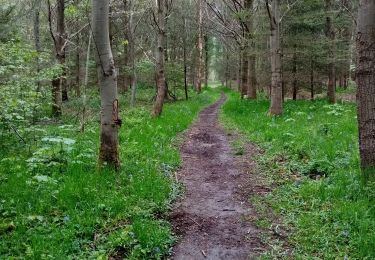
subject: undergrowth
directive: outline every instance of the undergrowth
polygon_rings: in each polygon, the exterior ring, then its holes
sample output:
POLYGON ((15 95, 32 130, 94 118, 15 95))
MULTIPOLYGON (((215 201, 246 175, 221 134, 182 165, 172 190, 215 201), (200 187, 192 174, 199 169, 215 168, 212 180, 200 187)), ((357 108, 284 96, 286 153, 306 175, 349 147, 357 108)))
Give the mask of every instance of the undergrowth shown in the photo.
MULTIPOLYGON (((290 232, 288 247, 293 249, 286 256, 282 248, 271 244, 269 252, 263 256, 267 258, 324 259, 375 259, 375 206, 374 201, 375 195, 373 187, 363 186, 359 171, 359 163, 356 109, 355 104, 350 103, 330 105, 324 100, 310 101, 289 101, 285 103, 284 114, 278 117, 272 117, 268 115, 269 102, 264 100, 251 101, 247 100, 241 100, 237 93, 226 90, 229 100, 223 107, 221 117, 226 126, 237 129, 247 135, 249 139, 263 148, 265 152, 258 160, 262 171, 266 173, 275 190, 260 199, 259 205, 267 205, 272 208, 275 214, 282 217, 284 224, 290 232)), ((272 228, 270 223, 267 228, 272 228)))
POLYGON ((83 102, 78 98, 64 105, 64 118, 59 122, 47 119, 37 122, 23 148, 1 150, 0 168, 0 259, 105 259, 109 256, 119 256, 131 259, 157 259, 169 254, 170 248, 174 240, 169 223, 164 218, 172 200, 178 194, 178 189, 172 180, 173 173, 180 164, 180 157, 177 149, 178 135, 188 127, 201 109, 214 101, 219 95, 211 91, 206 91, 200 95, 191 94, 192 100, 166 104, 162 117, 153 120, 150 115, 152 91, 142 90, 138 93, 138 106, 130 109, 128 103, 129 97, 122 97, 122 113, 123 125, 120 131, 121 171, 117 173, 107 170, 98 172, 96 163, 98 147, 99 113, 100 103, 98 97, 87 100, 87 123, 84 133, 79 132, 80 126, 77 112, 83 102))

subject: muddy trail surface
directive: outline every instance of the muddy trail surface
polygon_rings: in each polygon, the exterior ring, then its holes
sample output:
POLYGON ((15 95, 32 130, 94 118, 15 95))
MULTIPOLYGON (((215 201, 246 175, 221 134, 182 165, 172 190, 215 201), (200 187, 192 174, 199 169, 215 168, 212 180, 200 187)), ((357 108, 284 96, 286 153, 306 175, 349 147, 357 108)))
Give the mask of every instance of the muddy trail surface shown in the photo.
POLYGON ((255 165, 251 160, 244 163, 240 161, 239 156, 235 156, 230 145, 231 136, 226 134, 217 121, 220 107, 224 104, 226 98, 223 94, 218 102, 202 111, 198 120, 187 133, 181 149, 183 164, 182 169, 178 172, 178 177, 185 187, 184 197, 177 203, 171 215, 171 219, 175 232, 179 237, 178 243, 174 248, 172 258, 177 260, 184 259, 255 259, 263 249, 258 229, 249 221, 254 218, 255 212, 249 204, 249 195, 254 187, 252 186, 249 173, 255 165))

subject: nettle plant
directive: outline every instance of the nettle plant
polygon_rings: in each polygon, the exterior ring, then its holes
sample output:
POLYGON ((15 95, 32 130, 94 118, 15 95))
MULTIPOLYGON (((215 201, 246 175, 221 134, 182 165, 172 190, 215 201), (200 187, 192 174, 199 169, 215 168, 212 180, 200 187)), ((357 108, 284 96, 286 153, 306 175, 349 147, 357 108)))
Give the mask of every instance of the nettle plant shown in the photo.
POLYGON ((42 118, 47 118, 50 114, 49 110, 51 97, 50 84, 51 79, 61 71, 61 67, 57 65, 47 66, 38 72, 35 71, 36 59, 41 64, 46 65, 49 61, 49 57, 45 54, 38 54, 30 47, 18 40, 10 40, 12 41, 0 43, 0 76, 1 80, 0 103, 0 149, 10 150, 17 147, 17 144, 27 145, 42 135, 38 129, 34 127, 42 118))
POLYGON ((339 104, 334 104, 332 105, 325 105, 324 108, 329 111, 327 111, 327 115, 341 116, 344 112, 347 112, 343 106, 339 104))
POLYGON ((1 112, 0 119, 2 127, 11 124, 18 126, 24 124, 27 119, 32 118, 33 114, 33 108, 36 104, 35 100, 38 95, 34 88, 34 84, 28 78, 31 73, 31 68, 24 64, 30 63, 35 56, 32 52, 26 50, 16 43, 11 42, 4 44, 0 44, 0 77, 7 80, 2 80, 0 96, 0 104, 1 112))
MULTIPOLYGON (((62 172, 68 161, 71 155, 75 141, 71 139, 60 137, 58 132, 54 137, 45 126, 50 124, 53 120, 49 118, 50 114, 51 100, 50 82, 57 75, 61 73, 62 68, 58 65, 49 65, 50 59, 46 54, 38 54, 30 47, 18 40, 10 40, 12 41, 0 43, 0 77, 2 80, 0 86, 0 149, 2 156, 0 159, 1 166, 7 164, 7 158, 14 158, 15 154, 19 157, 19 149, 22 149, 24 155, 27 159, 26 164, 28 171, 35 174, 39 171, 47 172, 62 172), (35 70, 36 59, 42 67, 38 72, 35 70)), ((61 126, 60 132, 64 132, 66 126, 61 126)), ((14 166, 10 165, 10 169, 14 166)))
POLYGON ((42 140, 43 144, 40 148, 36 150, 30 158, 26 160, 28 167, 28 171, 32 173, 44 172, 48 173, 49 171, 51 174, 55 172, 62 173, 70 157, 74 145, 76 141, 72 139, 61 137, 44 137, 42 140))
MULTIPOLYGON (((28 171, 33 175, 41 173, 41 172, 47 175, 59 174, 67 172, 70 169, 66 166, 79 167, 81 166, 86 167, 93 166, 95 161, 96 155, 95 145, 92 140, 76 140, 60 136, 46 136, 41 139, 37 149, 33 153, 31 157, 26 160, 28 171)), ((62 133, 68 131, 76 131, 73 125, 63 125, 58 128, 62 133)))

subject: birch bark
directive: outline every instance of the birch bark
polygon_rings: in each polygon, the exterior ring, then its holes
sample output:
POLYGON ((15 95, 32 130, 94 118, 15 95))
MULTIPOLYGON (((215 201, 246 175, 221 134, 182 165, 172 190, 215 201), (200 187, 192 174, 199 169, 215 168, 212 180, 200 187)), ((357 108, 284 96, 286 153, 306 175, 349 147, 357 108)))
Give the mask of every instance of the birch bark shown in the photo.
POLYGON ((119 108, 117 92, 117 76, 110 44, 109 31, 109 0, 92 0, 92 10, 93 14, 92 21, 93 37, 95 44, 97 54, 96 57, 97 70, 100 88, 101 104, 101 118, 100 141, 99 164, 101 165, 106 164, 118 170, 120 165, 119 156, 118 129, 121 125, 121 121, 119 118, 119 108))

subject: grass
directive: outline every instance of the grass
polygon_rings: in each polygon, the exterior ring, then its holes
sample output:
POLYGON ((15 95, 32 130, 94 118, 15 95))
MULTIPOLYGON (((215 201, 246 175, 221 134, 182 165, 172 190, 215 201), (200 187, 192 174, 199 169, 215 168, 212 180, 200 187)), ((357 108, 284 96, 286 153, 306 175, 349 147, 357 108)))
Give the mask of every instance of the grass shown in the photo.
MULTIPOLYGON (((258 160, 263 172, 270 178, 270 183, 276 188, 271 193, 261 199, 261 204, 270 206, 276 215, 281 216, 287 228, 291 230, 289 241, 293 253, 283 258, 306 259, 375 259, 375 195, 373 187, 363 186, 359 171, 359 163, 356 110, 356 106, 350 103, 330 105, 324 100, 312 101, 290 101, 285 103, 284 114, 279 117, 272 117, 268 115, 269 102, 264 100, 251 101, 239 99, 239 94, 226 90, 229 100, 223 107, 221 118, 227 127, 237 129, 266 151, 258 160)), ((268 258, 282 257, 284 253, 281 247, 271 246, 269 252, 263 257, 268 258)), ((261 218, 258 224, 264 226, 268 222, 261 218)))
POLYGON ((77 112, 81 100, 72 100, 64 106, 65 115, 61 122, 45 121, 34 127, 32 138, 28 139, 32 144, 23 150, 8 150, 1 155, 0 163, 0 259, 104 259, 109 256, 119 254, 124 255, 129 259, 158 259, 169 254, 171 245, 174 241, 169 224, 164 219, 171 202, 178 192, 178 188, 172 180, 174 172, 181 162, 177 148, 178 134, 187 129, 200 110, 215 100, 219 95, 211 91, 206 91, 198 96, 192 93, 193 98, 189 101, 183 101, 167 104, 161 117, 157 119, 150 118, 150 100, 152 95, 151 91, 141 89, 139 93, 140 100, 136 108, 128 109, 128 97, 122 97, 123 111, 122 115, 123 125, 120 131, 120 145, 122 168, 118 174, 109 170, 98 172, 96 162, 98 147, 98 121, 99 101, 97 97, 88 101, 88 122, 85 133, 80 133, 77 112))

